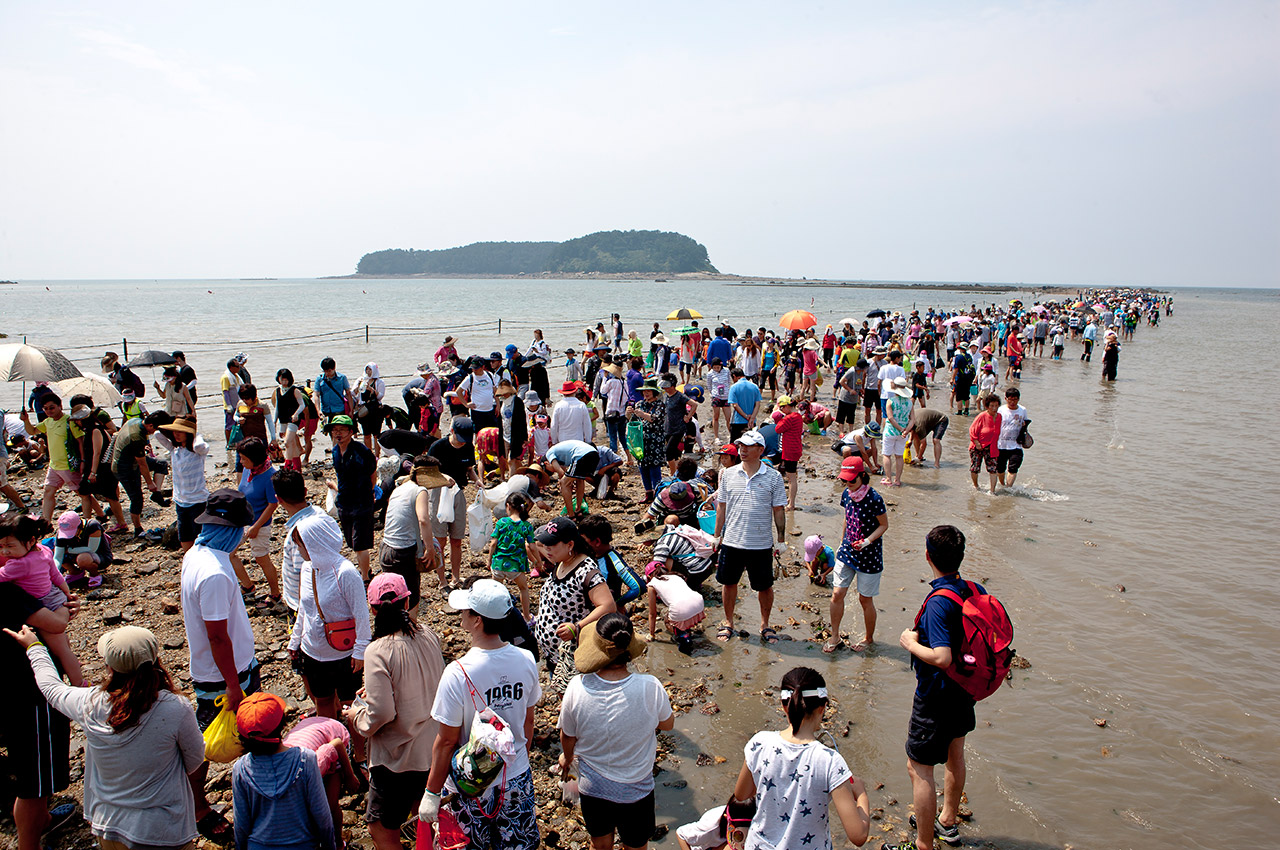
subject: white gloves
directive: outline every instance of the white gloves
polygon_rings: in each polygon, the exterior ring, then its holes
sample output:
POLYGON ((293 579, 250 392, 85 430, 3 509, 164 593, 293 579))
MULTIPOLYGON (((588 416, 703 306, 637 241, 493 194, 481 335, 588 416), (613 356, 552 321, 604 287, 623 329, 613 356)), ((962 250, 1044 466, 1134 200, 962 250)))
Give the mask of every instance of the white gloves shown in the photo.
POLYGON ((441 795, 425 790, 420 802, 418 813, 419 820, 434 824, 438 822, 439 812, 441 801, 441 795))
POLYGON ((788 549, 788 544, 784 542, 776 542, 774 545, 773 550, 775 554, 780 555, 785 554, 788 549))

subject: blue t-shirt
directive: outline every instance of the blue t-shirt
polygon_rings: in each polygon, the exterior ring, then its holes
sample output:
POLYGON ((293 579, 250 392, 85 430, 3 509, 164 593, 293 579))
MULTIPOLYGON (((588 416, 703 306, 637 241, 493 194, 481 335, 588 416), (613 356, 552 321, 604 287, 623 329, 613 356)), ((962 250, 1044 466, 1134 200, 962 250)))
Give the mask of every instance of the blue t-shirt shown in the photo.
POLYGON ((715 358, 719 358, 727 368, 732 354, 732 346, 730 342, 722 337, 716 337, 708 344, 706 352, 706 361, 708 364, 715 358))
MULTIPOLYGON (((744 378, 734 383, 730 388, 728 397, 731 407, 736 404, 744 411, 753 412, 762 399, 762 393, 756 385, 744 378)), ((745 424, 748 420, 739 414, 736 409, 732 411, 731 424, 745 424)))
MULTIPOLYGON (((918 639, 922 645, 929 647, 950 646, 954 657, 959 654, 963 636, 961 606, 952 600, 940 595, 933 595, 927 599, 917 628, 918 639)), ((923 699, 943 698, 973 701, 972 697, 942 669, 926 663, 912 656, 912 664, 917 676, 917 696, 923 699)), ((970 594, 966 581, 956 572, 930 581, 932 589, 951 589, 964 598, 970 594)), ((977 584, 980 591, 985 593, 985 588, 977 584)))
POLYGON ((278 502, 273 485, 274 467, 269 466, 267 470, 250 478, 251 472, 247 469, 243 470, 238 488, 245 496, 256 521, 270 504, 274 504, 278 502))
POLYGON ((860 550, 853 549, 852 542, 867 537, 879 527, 878 518, 887 512, 882 497, 873 489, 869 489, 861 501, 855 501, 847 488, 841 495, 841 505, 845 514, 844 536, 838 554, 839 560, 859 572, 874 574, 883 572, 882 536, 860 550))
POLYGON ((598 452, 594 445, 578 440, 565 440, 554 445, 546 452, 546 459, 558 462, 566 467, 570 467, 589 453, 598 452))
POLYGON ((342 414, 345 408, 346 393, 349 389, 349 382, 345 375, 338 373, 330 380, 322 374, 318 376, 313 385, 313 390, 319 400, 321 413, 325 415, 342 414))

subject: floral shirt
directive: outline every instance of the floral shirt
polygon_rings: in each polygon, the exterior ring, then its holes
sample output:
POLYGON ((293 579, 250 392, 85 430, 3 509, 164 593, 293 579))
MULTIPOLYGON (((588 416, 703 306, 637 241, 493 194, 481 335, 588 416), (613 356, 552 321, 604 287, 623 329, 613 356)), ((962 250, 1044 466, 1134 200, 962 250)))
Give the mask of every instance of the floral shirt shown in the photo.
POLYGON ((527 520, 517 520, 510 517, 502 517, 497 521, 491 536, 497 541, 491 563, 492 569, 505 572, 529 572, 528 556, 525 544, 533 540, 533 527, 527 520))
POLYGON ((640 401, 635 404, 635 409, 652 417, 651 421, 642 423, 643 445, 643 455, 639 462, 642 467, 662 466, 665 458, 665 401, 659 398, 651 401, 640 401))

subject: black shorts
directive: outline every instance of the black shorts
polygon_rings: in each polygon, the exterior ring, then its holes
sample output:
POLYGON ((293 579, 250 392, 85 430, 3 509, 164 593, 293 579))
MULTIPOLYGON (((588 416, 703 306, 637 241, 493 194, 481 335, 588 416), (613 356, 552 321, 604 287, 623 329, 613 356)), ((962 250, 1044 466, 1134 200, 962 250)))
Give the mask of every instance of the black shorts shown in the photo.
POLYGON ((376 436, 381 433, 385 412, 381 405, 375 406, 369 406, 366 415, 357 419, 356 422, 358 430, 366 435, 372 435, 376 436))
POLYGON ((918 386, 913 388, 913 398, 923 400, 925 397, 926 389, 923 387, 918 386))
POLYGON ((944 437, 949 425, 949 418, 944 416, 937 427, 933 430, 932 435, 935 439, 940 440, 944 437))
POLYGON ((969 451, 970 455, 970 472, 975 475, 979 473, 984 463, 988 473, 995 474, 997 470, 996 465, 997 465, 996 458, 992 457, 988 449, 984 447, 975 448, 971 447, 969 451))
POLYGON ((797 472, 798 466, 798 460, 782 460, 782 471, 786 473, 793 473, 797 472))
POLYGON ((856 402, 848 402, 842 401, 838 403, 835 418, 836 424, 855 424, 858 406, 856 402))
POLYGON ((675 461, 681 459, 683 452, 683 433, 673 435, 669 435, 666 440, 666 449, 665 456, 667 461, 675 461))
MULTIPOLYGON (((417 565, 417 547, 409 547, 402 549, 397 549, 382 543, 379 552, 379 563, 382 571, 398 574, 403 577, 410 594, 410 608, 417 606, 420 600, 420 575, 417 565)), ((429 541, 427 545, 433 546, 435 541, 429 541)))
POLYGON ((111 500, 117 499, 119 494, 119 482, 107 463, 100 463, 94 482, 89 481, 88 473, 82 469, 81 482, 77 490, 78 495, 91 495, 111 500))
POLYGON ((8 756, 7 772, 14 778, 9 790, 19 799, 36 799, 48 797, 66 788, 69 782, 69 721, 65 716, 53 709, 36 693, 29 696, 34 705, 21 706, 0 731, 0 743, 7 748, 8 756))
POLYGON ((352 550, 357 552, 372 549, 374 537, 374 516, 372 511, 363 513, 348 513, 339 511, 339 523, 346 543, 352 550))
POLYGON ((730 405, 727 399, 712 399, 711 402, 712 407, 721 408, 729 408, 730 405))
POLYGON ((909 759, 923 765, 938 765, 946 762, 949 748, 953 740, 966 736, 976 725, 973 700, 964 695, 924 699, 917 693, 913 700, 913 708, 909 724, 906 751, 909 759))
POLYGON ((864 390, 863 397, 863 406, 868 409, 878 407, 880 400, 880 393, 878 388, 864 390))
POLYGON ((302 675, 306 680, 311 692, 316 698, 325 699, 332 697, 336 693, 341 700, 350 701, 354 699, 357 690, 362 682, 362 675, 353 671, 351 658, 347 658, 331 661, 320 661, 302 653, 301 659, 302 675))
POLYGON ((585 454, 572 463, 568 468, 567 474, 570 478, 579 479, 589 479, 593 477, 598 466, 599 462, 599 454, 595 450, 585 454))
POLYGON ((997 461, 997 472, 1004 473, 1017 474, 1023 461, 1024 453, 1022 448, 1015 449, 1000 449, 997 461))
POLYGON ((201 525, 196 519, 205 511, 206 503, 200 503, 190 507, 175 505, 178 529, 178 538, 180 542, 194 542, 201 529, 201 525))
POLYGON ((619 803, 585 794, 579 796, 584 824, 589 835, 594 838, 612 834, 617 831, 619 841, 626 847, 643 847, 652 839, 656 824, 654 798, 652 790, 648 795, 632 803, 619 803))
MULTIPOLYGON (((193 682, 193 686, 202 692, 209 694, 208 698, 196 697, 196 716, 199 728, 204 732, 222 710, 216 704, 216 697, 225 693, 225 682, 193 682)), ((245 696, 258 692, 261 687, 260 667, 256 659, 250 663, 249 669, 240 675, 239 683, 245 696)))
POLYGON ((748 428, 748 423, 734 423, 730 422, 729 427, 730 443, 735 442, 748 428))
POLYGON ((415 814, 426 786, 429 771, 411 771, 395 772, 382 765, 371 766, 365 818, 366 823, 378 822, 388 829, 398 831, 408 819, 411 812, 415 814))
POLYGON ((751 589, 758 592, 772 588, 774 581, 772 549, 743 549, 727 546, 721 546, 716 574, 717 581, 722 585, 738 585, 745 569, 748 576, 751 589))

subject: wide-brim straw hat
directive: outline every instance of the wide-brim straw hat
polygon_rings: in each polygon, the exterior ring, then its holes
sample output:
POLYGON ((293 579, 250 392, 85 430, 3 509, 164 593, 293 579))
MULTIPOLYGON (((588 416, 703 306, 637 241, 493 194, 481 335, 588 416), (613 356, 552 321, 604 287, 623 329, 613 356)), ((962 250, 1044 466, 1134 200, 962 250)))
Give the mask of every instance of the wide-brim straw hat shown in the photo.
POLYGON ((532 477, 536 476, 545 479, 550 480, 550 473, 539 463, 535 462, 515 470, 515 474, 521 474, 532 477))
POLYGON ((423 465, 415 465, 411 471, 411 478, 417 485, 426 489, 435 489, 445 487, 449 485, 448 477, 439 471, 439 467, 423 465))
POLYGON ((161 430, 182 432, 194 435, 198 433, 194 421, 186 418, 177 418, 172 423, 159 426, 161 430))
POLYGON ((647 648, 647 641, 637 635, 633 635, 629 646, 621 650, 612 643, 605 640, 598 634, 596 623, 592 622, 582 629, 579 638, 579 645, 574 653, 574 663, 578 671, 583 674, 596 672, 610 665, 626 651, 633 660, 643 655, 647 648))
POLYGON ((667 345, 667 339, 663 333, 658 333, 651 339, 651 343, 658 345, 667 345))

